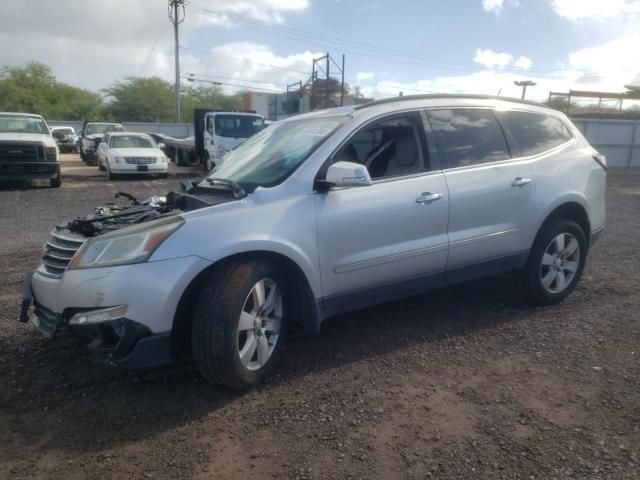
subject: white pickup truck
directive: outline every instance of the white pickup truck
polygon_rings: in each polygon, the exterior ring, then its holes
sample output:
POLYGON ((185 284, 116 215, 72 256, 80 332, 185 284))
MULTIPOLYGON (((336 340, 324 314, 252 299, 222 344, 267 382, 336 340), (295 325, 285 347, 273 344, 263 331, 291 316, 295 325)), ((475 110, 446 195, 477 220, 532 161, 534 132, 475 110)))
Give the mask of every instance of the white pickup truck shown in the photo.
POLYGON ((0 113, 0 181, 49 179, 51 187, 59 187, 61 183, 60 167, 58 149, 47 125, 42 117, 38 115, 22 113, 0 113))

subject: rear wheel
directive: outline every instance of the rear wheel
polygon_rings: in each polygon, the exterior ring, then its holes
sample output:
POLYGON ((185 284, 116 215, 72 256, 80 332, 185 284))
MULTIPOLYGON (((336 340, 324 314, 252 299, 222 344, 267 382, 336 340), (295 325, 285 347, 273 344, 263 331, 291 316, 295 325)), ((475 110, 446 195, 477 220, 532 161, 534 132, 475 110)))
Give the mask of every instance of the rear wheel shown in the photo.
POLYGON ((524 269, 517 273, 516 278, 519 288, 531 302, 545 305, 558 303, 566 298, 578 284, 586 262, 588 247, 585 234, 580 226, 575 222, 564 219, 557 219, 544 226, 538 235, 529 256, 528 262, 524 269))
POLYGON ((213 276, 201 294, 195 313, 192 335, 192 344, 195 363, 205 379, 210 382, 233 388, 248 389, 258 384, 272 372, 281 353, 285 328, 287 291, 283 275, 270 261, 240 262, 213 276))

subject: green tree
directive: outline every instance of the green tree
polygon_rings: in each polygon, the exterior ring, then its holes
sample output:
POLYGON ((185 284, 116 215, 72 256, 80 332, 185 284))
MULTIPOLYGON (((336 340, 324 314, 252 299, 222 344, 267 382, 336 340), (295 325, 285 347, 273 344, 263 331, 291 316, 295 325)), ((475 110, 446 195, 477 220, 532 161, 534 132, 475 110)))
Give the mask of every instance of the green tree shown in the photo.
POLYGON ((109 101, 106 107, 106 111, 110 117, 120 121, 165 122, 175 121, 175 112, 173 99, 174 95, 174 88, 170 83, 156 77, 147 78, 137 77, 129 77, 122 81, 114 82, 111 86, 103 90, 109 101))
POLYGON ((232 95, 226 95, 220 87, 215 85, 200 85, 196 86, 189 86, 181 90, 181 111, 182 121, 188 123, 193 121, 193 112, 194 108, 208 108, 224 110, 241 110, 243 106, 242 92, 232 95))
POLYGON ((103 101, 100 95, 57 81, 50 67, 38 62, 32 62, 23 67, 0 67, 0 111, 14 111, 40 114, 49 119, 80 120, 87 118, 102 118, 103 101))

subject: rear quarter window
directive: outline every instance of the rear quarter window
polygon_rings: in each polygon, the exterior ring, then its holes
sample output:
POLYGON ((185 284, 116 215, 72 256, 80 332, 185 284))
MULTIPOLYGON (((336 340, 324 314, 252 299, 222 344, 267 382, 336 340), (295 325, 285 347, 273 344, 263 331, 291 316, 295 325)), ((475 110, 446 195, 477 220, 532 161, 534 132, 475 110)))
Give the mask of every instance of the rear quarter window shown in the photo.
POLYGON ((556 147, 565 143, 573 138, 572 134, 560 119, 547 115, 528 112, 512 111, 495 112, 504 129, 509 141, 514 156, 528 156, 538 154, 556 147))

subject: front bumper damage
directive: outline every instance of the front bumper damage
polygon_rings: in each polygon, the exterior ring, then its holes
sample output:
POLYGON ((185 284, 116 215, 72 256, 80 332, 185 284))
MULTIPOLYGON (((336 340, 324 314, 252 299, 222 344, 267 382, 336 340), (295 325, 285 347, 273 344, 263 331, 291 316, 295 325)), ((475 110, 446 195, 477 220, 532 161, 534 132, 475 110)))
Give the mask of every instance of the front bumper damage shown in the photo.
POLYGON ((31 321, 46 337, 70 333, 85 340, 92 359, 97 362, 125 368, 142 368, 169 363, 172 359, 171 330, 174 316, 181 294, 194 276, 211 263, 198 257, 183 257, 175 259, 106 268, 66 271, 61 278, 53 278, 36 271, 29 275, 24 283, 21 322, 31 321), (132 284, 133 277, 140 280, 132 284))

